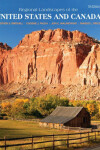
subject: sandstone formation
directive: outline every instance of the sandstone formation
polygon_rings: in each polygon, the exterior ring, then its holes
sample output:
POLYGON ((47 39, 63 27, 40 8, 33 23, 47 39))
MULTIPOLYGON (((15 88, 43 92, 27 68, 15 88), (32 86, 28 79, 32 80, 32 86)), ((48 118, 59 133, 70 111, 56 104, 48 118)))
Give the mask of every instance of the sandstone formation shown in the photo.
POLYGON ((100 82, 100 47, 99 42, 94 39, 90 37, 86 34, 76 30, 72 32, 60 29, 55 29, 57 30, 48 30, 46 31, 44 30, 32 32, 31 34, 25 35, 25 36, 16 47, 12 49, 6 44, 0 43, 0 85, 11 84, 11 83, 22 84, 30 84, 30 83, 34 85, 34 81, 35 82, 51 85, 56 85, 60 84, 65 85, 75 85, 79 84, 84 85, 99 86, 100 82))
POLYGON ((0 43, 0 85, 1 85, 8 82, 8 74, 7 76, 8 72, 7 74, 7 67, 6 69, 7 65, 7 63, 6 62, 8 54, 11 52, 11 47, 10 47, 6 44, 0 43), (5 66, 5 65, 6 65, 6 66, 5 66))
POLYGON ((99 86, 100 84, 100 45, 93 45, 91 49, 91 50, 86 58, 82 64, 79 68, 78 73, 77 71, 77 76, 79 80, 80 78, 79 82, 83 85, 99 86))

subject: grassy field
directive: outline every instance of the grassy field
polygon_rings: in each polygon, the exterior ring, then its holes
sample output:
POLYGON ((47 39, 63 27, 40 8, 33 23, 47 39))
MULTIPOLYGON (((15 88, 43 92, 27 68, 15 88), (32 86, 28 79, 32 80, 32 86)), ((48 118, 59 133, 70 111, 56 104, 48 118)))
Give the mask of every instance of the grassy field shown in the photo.
MULTIPOLYGON (((19 137, 23 137, 39 135, 57 134, 62 134, 64 133, 65 134, 69 132, 55 129, 53 129, 40 127, 38 122, 30 121, 23 121, 7 120, 0 120, 0 138, 4 138, 5 135, 7 137, 5 138, 19 137)), ((7 150, 24 150, 25 147, 21 146, 23 147, 17 147, 7 148, 7 150)), ((91 142, 89 145, 89 143, 87 144, 86 142, 86 145, 84 143, 83 147, 86 146, 89 146, 90 148, 91 142)), ((100 122, 100 121, 96 122, 98 121, 93 121, 92 124, 96 124, 94 123, 99 124, 100 122)), ((13 140, 13 143, 11 142, 7 142, 8 144, 12 144, 16 144, 16 140, 15 143, 13 140)), ((61 147, 61 149, 66 149, 66 145, 65 147, 61 147)), ((18 141, 22 143, 25 141, 18 141)), ((40 141, 44 139, 39 139, 40 141)), ((71 150, 75 149, 73 148, 71 148, 71 150)), ((2 145, 2 141, 0 144, 1 145, 2 145)), ((60 141, 58 144, 59 146, 60 141)), ((45 138, 44 140, 46 140, 45 138)), ((27 148, 29 148, 28 146, 27 148)), ((60 150, 60 148, 58 149, 60 150)), ((65 137, 66 139, 66 136, 65 137)), ((52 146, 52 143, 51 144, 52 146)))
MULTIPOLYGON (((33 134, 33 136, 40 135, 56 134, 60 134, 65 133, 63 130, 63 132, 59 130, 55 129, 44 128, 40 127, 38 122, 30 121, 23 121, 7 120, 0 120, 0 138, 4 138, 6 135, 6 138, 21 137, 25 137, 30 136, 30 138, 33 134)), ((22 147, 17 147, 7 148, 7 150, 20 150, 24 149, 23 145, 22 147)), ((16 143, 16 141, 14 142, 13 140, 13 143, 11 142, 6 142, 10 144, 17 144, 16 143)), ((21 140, 21 141, 21 143, 25 142, 21 140)), ((2 141, 0 144, 1 145, 2 145, 2 141)), ((20 141, 17 141, 19 143, 20 141)))
MULTIPOLYGON (((36 135, 52 134, 54 133, 55 134, 62 133, 62 131, 55 129, 44 128, 40 127, 38 122, 28 121, 23 121, 7 120, 0 120, 0 138, 3 138, 4 136, 12 138, 10 137, 22 137, 36 135)), ((64 130, 63 133, 65 133, 64 130)))
MULTIPOLYGON (((3 138, 5 136, 10 138, 13 137, 22 137, 29 136, 34 135, 32 136, 37 135, 51 134, 55 133, 54 134, 66 133, 66 131, 59 130, 55 129, 46 128, 40 127, 38 122, 30 121, 24 121, 8 120, 0 120, 0 138, 3 138)), ((92 121, 92 124, 100 124, 100 121, 92 121)))

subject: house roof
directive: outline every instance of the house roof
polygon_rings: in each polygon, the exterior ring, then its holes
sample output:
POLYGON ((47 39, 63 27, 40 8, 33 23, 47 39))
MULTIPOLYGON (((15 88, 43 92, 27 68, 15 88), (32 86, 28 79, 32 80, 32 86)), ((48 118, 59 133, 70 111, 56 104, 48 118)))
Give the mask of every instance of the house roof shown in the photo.
POLYGON ((84 107, 70 107, 58 106, 50 115, 45 118, 41 120, 41 122, 52 123, 56 123, 63 124, 75 118, 83 108, 84 107))

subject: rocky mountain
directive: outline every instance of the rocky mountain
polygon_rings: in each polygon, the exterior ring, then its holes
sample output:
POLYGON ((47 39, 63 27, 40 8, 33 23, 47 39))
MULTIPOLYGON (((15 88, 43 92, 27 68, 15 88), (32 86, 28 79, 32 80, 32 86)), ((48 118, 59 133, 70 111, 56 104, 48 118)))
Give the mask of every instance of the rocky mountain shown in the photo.
MULTIPOLYGON (((60 29, 54 30, 44 30, 32 32, 32 33, 25 36, 16 47, 12 49, 6 44, 0 43, 0 85, 6 89, 8 89, 14 92, 16 91, 23 94, 28 93, 37 89, 38 89, 38 95, 40 90, 45 93, 48 86, 52 87, 52 93, 55 89, 55 87, 61 87, 62 91, 66 87, 70 85, 77 86, 75 85, 88 86, 93 86, 98 87, 100 83, 100 46, 99 42, 86 34, 76 30, 72 32, 60 29), (23 87, 26 89, 24 91, 23 87)), ((59 89, 58 92, 59 95, 59 89)), ((31 95, 32 96, 35 94, 31 95)))

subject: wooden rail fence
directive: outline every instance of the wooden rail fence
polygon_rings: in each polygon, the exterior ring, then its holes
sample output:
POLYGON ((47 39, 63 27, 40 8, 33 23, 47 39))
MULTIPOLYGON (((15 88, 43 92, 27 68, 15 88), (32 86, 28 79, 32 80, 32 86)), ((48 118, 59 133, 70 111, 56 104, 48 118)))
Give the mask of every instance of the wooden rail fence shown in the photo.
POLYGON ((0 139, 0 148, 4 148, 2 149, 7 150, 7 148, 12 147, 24 146, 28 146, 27 149, 28 150, 32 150, 43 149, 50 148, 54 150, 56 148, 54 147, 60 146, 64 146, 64 145, 68 148, 75 144, 80 144, 88 142, 92 140, 95 140, 100 139, 100 130, 93 130, 95 131, 87 132, 83 132, 64 134, 47 135, 37 136, 26 137, 14 138, 8 138, 4 137, 4 139, 0 139), (19 141, 24 143, 17 143, 16 145, 15 141, 19 141), (45 146, 41 144, 47 144, 45 143, 50 143, 45 146), (12 144, 9 144, 7 143, 12 142, 12 144), (60 144, 57 144, 55 143, 60 142, 60 144), (42 137, 42 141, 41 139, 42 137), (44 137, 44 141, 43 139, 44 137), (30 145, 30 149, 29 147, 30 145), (24 141, 25 140, 27 141, 24 141), (27 142, 28 141, 30 142, 27 142))

